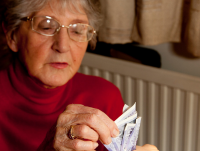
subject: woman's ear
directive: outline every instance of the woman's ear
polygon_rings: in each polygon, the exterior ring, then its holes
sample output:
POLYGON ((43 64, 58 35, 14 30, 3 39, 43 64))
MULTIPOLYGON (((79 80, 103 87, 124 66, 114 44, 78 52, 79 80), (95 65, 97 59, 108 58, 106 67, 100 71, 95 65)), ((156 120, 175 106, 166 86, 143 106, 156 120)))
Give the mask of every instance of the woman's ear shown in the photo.
POLYGON ((2 23, 2 27, 5 34, 7 43, 9 47, 13 52, 17 52, 18 51, 17 42, 17 38, 14 32, 15 31, 8 32, 5 27, 4 23, 2 23))

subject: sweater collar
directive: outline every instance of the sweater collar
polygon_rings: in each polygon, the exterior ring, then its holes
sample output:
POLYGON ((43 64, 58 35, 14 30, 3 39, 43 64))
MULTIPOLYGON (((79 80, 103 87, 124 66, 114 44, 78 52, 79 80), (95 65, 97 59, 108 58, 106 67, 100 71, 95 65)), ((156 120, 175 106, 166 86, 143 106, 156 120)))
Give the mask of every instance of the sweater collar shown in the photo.
MULTIPOLYGON (((62 86, 53 89, 49 89, 45 88, 40 84, 36 82, 30 77, 26 71, 24 66, 20 62, 17 58, 14 63, 10 66, 9 71, 10 74, 9 74, 11 82, 14 88, 20 95, 24 97, 28 100, 38 104, 49 104, 60 101, 58 100, 63 98, 64 91, 69 92, 70 89, 69 88, 71 84, 71 80, 66 84, 62 86)), ((67 94, 64 95, 67 96, 67 94)))

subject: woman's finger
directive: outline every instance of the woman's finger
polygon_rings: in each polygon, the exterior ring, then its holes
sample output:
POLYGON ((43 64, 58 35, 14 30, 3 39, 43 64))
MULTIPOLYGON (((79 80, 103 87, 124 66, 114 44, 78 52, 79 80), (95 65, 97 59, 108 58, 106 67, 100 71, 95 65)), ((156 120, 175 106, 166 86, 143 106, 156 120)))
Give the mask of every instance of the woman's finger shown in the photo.
POLYGON ((157 147, 153 145, 149 144, 146 144, 141 147, 146 148, 150 150, 151 151, 158 151, 157 147))
POLYGON ((97 132, 90 128, 89 126, 85 125, 74 125, 72 131, 72 135, 73 135, 78 138, 80 139, 84 139, 89 140, 94 142, 98 141, 98 136, 97 132))
MULTIPOLYGON (((99 138, 102 142, 102 143, 107 144, 111 143, 111 138, 110 131, 106 124, 95 114, 88 113, 84 114, 70 114, 66 112, 64 112, 59 116, 58 121, 57 127, 65 127, 69 132, 71 124, 72 125, 86 125, 92 129, 98 134, 99 138)), ((90 133, 89 135, 91 135, 90 133)), ((62 135, 62 132, 61 133, 62 135)))
POLYGON ((87 113, 94 114, 99 117, 99 119, 103 121, 106 125, 109 128, 111 137, 115 137, 119 135, 119 131, 117 125, 103 112, 97 109, 85 106, 78 104, 70 104, 72 105, 68 105, 66 108, 66 112, 70 112, 76 114, 82 114, 87 113))
POLYGON ((156 146, 148 144, 146 144, 142 146, 136 146, 136 150, 134 151, 159 151, 156 146))
POLYGON ((69 143, 67 143, 67 145, 68 147, 66 148, 70 148, 76 150, 95 150, 98 146, 99 144, 96 142, 88 141, 84 141, 80 139, 76 139, 69 141, 69 143))
POLYGON ((62 147, 63 150, 67 149, 70 150, 68 149, 75 150, 88 150, 86 151, 90 150, 94 150, 98 147, 98 143, 96 142, 88 141, 84 141, 80 139, 73 139, 75 140, 71 140, 67 142, 64 143, 66 144, 58 145, 58 143, 55 143, 54 148, 59 150, 62 147))
POLYGON ((91 141, 87 141, 80 139, 76 138, 78 139, 71 140, 67 135, 67 131, 68 131, 66 128, 62 127, 57 127, 55 136, 54 137, 54 141, 53 146, 54 148, 59 150, 59 149, 63 148, 63 150, 67 148, 69 149, 76 150, 92 150, 96 149, 97 146, 98 148, 98 143, 96 142, 91 141))

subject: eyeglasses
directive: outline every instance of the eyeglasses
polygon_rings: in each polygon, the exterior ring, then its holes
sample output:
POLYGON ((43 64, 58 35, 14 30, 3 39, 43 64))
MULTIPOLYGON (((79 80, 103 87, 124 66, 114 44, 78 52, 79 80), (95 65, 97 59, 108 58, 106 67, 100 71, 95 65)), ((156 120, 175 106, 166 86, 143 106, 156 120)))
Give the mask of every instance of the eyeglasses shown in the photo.
POLYGON ((62 25, 57 21, 51 17, 47 16, 36 16, 32 18, 26 17, 21 19, 21 20, 26 21, 31 21, 32 30, 42 35, 47 36, 53 36, 58 32, 60 31, 61 27, 66 27, 67 29, 68 34, 71 39, 75 41, 81 42, 85 42, 91 40, 93 36, 96 32, 93 27, 87 24, 78 23, 74 24, 70 24, 69 26, 62 25))

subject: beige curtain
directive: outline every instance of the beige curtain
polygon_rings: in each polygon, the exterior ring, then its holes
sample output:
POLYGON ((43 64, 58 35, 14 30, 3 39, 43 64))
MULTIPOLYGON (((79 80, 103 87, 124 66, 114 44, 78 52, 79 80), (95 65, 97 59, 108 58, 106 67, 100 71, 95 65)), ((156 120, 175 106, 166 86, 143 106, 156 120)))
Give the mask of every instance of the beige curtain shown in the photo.
POLYGON ((104 16, 104 20, 103 25, 102 25, 98 34, 99 36, 99 40, 102 41, 109 43, 127 43, 132 42, 132 39, 130 38, 132 33, 133 25, 135 17, 135 0, 100 0, 102 7, 102 11, 104 16))
POLYGON ((185 3, 185 9, 183 27, 184 27, 183 35, 182 39, 183 38, 182 42, 184 45, 186 50, 191 54, 196 57, 200 57, 200 0, 186 0, 185 3))
POLYGON ((137 42, 143 45, 155 45, 166 42, 182 42, 185 47, 186 51, 190 52, 193 56, 200 57, 200 0, 100 0, 102 5, 102 11, 104 15, 104 21, 99 31, 99 41, 101 41, 114 44, 119 43, 124 44, 122 43, 137 42))

